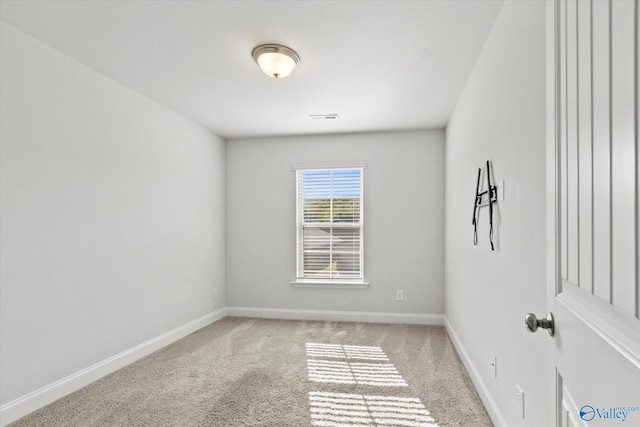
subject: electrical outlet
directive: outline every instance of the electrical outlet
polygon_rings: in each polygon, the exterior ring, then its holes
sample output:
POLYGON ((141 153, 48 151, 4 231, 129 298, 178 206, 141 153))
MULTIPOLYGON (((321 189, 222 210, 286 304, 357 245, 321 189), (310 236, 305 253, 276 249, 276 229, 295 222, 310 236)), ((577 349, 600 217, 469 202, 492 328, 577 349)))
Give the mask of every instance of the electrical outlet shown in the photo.
POLYGON ((398 301, 402 301, 404 297, 403 291, 401 290, 397 290, 396 293, 396 300, 398 301))
POLYGON ((517 393, 516 394, 516 402, 517 406, 520 410, 522 418, 524 419, 525 417, 525 397, 524 392, 519 385, 516 384, 517 393))
POLYGON ((496 355, 492 355, 491 364, 493 371, 494 378, 497 378, 498 374, 497 367, 497 357, 496 355))

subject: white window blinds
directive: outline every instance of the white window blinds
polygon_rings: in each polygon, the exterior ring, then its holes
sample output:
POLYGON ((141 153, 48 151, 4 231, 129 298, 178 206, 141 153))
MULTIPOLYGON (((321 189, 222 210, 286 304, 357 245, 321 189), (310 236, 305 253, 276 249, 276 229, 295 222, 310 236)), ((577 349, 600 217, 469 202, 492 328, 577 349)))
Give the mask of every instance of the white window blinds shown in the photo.
POLYGON ((362 201, 363 177, 363 167, 351 168, 301 169, 296 170, 297 206, 297 279, 313 281, 362 281, 364 277, 363 270, 363 205, 362 201))

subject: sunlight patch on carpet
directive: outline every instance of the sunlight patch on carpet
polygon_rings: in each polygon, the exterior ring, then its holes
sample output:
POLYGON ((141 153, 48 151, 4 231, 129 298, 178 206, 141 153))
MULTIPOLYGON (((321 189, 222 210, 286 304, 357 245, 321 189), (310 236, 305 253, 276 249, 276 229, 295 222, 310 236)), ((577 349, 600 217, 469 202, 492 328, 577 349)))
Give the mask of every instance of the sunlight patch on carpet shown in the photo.
POLYGON ((429 412, 419 399, 408 397, 382 396, 324 392, 309 392, 309 397, 312 425, 322 427, 357 427, 364 426, 391 427, 438 427, 429 412))
POLYGON ((370 346, 343 345, 335 344, 308 343, 307 342, 306 347, 307 357, 314 357, 335 358, 348 359, 357 359, 381 361, 388 361, 388 358, 380 347, 370 346))
POLYGON ((356 384, 387 387, 406 387, 407 384, 402 377, 393 364, 381 363, 376 364, 312 359, 308 359, 307 362, 309 380, 315 382, 335 383, 344 384, 356 384))
MULTIPOLYGON (((309 397, 312 426, 326 427, 439 427, 419 398, 409 397, 368 395, 315 391, 311 391, 309 397)), ((380 347, 330 344, 306 343, 308 378, 311 382, 322 383, 373 386, 388 390, 388 387, 409 387, 393 364, 389 363, 389 359, 380 347), (361 360, 356 362, 350 359, 361 360)))

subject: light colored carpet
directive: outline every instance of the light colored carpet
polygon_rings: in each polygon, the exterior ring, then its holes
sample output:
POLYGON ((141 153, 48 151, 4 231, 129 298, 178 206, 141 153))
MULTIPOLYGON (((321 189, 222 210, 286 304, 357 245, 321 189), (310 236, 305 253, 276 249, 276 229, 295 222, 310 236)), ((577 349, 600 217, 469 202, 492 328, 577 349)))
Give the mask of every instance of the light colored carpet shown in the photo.
POLYGON ((348 426, 352 425, 455 426, 492 426, 491 422, 444 328, 431 326, 225 318, 15 422, 10 426, 220 426, 348 426))

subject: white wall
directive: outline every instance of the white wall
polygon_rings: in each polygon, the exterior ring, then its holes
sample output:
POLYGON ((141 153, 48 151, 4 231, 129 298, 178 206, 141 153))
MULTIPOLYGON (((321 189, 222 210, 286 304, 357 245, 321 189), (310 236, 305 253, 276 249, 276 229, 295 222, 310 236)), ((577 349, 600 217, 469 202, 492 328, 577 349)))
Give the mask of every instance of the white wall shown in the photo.
POLYGON ((234 140, 227 143, 227 303, 231 306, 278 309, 437 314, 443 313, 443 269, 444 131, 432 131, 273 138, 234 140), (289 282, 295 278, 295 175, 292 168, 294 164, 329 164, 343 162, 365 162, 367 166, 364 173, 365 279, 371 282, 369 289, 309 289, 293 288, 289 282), (395 301, 396 290, 404 290, 404 302, 395 301))
POLYGON ((446 238, 445 297, 447 319, 460 340, 469 359, 471 371, 476 370, 487 393, 497 404, 508 427, 552 425, 547 416, 546 333, 529 334, 522 325, 526 312, 545 313, 545 17, 545 1, 508 1, 503 7, 447 128, 446 155, 446 238), (505 200, 497 205, 497 250, 491 253, 488 240, 488 208, 483 208, 480 219, 478 247, 473 245, 471 220, 477 170, 488 159, 492 161, 493 178, 505 181, 505 200), (516 383, 525 391, 525 419, 523 420, 515 403, 516 383), (493 379, 492 354, 498 356, 498 379, 493 379))
POLYGON ((116 83, 3 23, 1 29, 1 227, 1 312, 0 353, 1 403, 6 403, 224 306, 225 251, 224 234, 225 142, 200 127, 116 83), (218 299, 214 301, 214 289, 218 289, 218 299))

